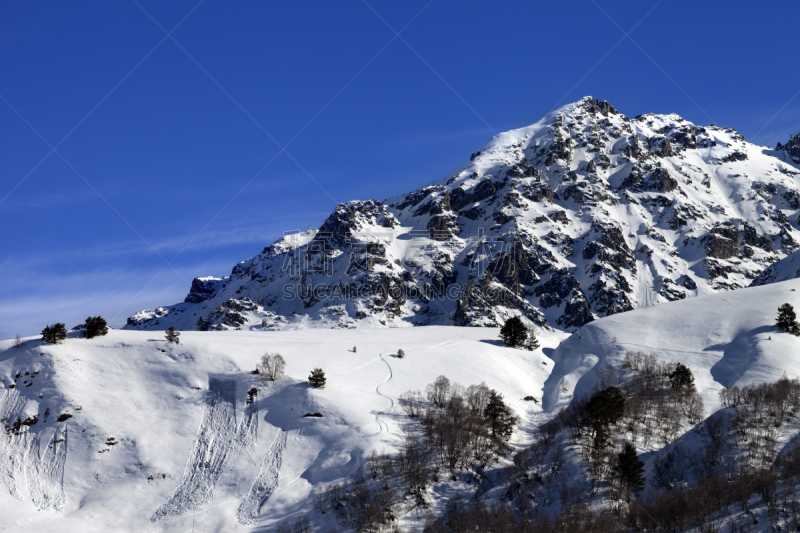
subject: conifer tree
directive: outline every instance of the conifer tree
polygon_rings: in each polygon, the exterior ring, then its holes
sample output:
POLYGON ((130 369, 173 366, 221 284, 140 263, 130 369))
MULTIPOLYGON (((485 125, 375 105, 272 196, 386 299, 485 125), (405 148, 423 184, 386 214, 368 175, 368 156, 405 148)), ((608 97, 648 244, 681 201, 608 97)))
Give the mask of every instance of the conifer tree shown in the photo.
POLYGON ((171 343, 180 344, 179 337, 181 332, 176 331, 174 327, 170 327, 165 333, 165 337, 167 341, 171 343))
POLYGON ((50 344, 59 344, 65 340, 67 336, 65 325, 62 323, 58 323, 46 326, 42 332, 42 342, 50 344))
POLYGON ((528 337, 528 330, 520 317, 516 316, 507 319, 500 331, 500 337, 503 341, 506 344, 513 347, 522 347, 525 343, 528 337))
POLYGON ((618 454, 618 461, 617 470, 623 483, 626 488, 627 496, 627 500, 630 501, 630 494, 638 492, 644 489, 645 484, 644 469, 644 463, 639 459, 635 448, 629 441, 624 444, 623 451, 618 454))
POLYGON ((589 424, 594 430, 594 444, 595 448, 600 449, 605 448, 608 443, 608 426, 616 423, 622 416, 624 412, 625 399, 620 389, 616 387, 609 387, 593 394, 586 406, 586 414, 589 424))
POLYGON ((96 317, 87 317, 85 323, 85 327, 83 331, 83 337, 90 339, 99 336, 105 336, 108 332, 107 322, 102 317, 98 316, 96 317))
POLYGON ((314 368, 308 378, 309 384, 312 388, 321 389, 325 387, 326 383, 326 378, 323 370, 319 368, 314 368))
POLYGON ((800 335, 800 324, 798 324, 796 314, 792 306, 788 303, 785 303, 778 308, 778 315, 776 319, 776 326, 781 329, 796 335, 800 335))
POLYGON ((511 436, 514 427, 518 420, 507 405, 504 403, 502 395, 491 389, 488 402, 484 410, 483 414, 489 421, 491 425, 492 437, 500 440, 507 441, 511 436))
POLYGON ((677 363, 674 371, 668 375, 672 388, 676 389, 682 392, 695 392, 696 388, 695 389, 694 379, 690 369, 681 363, 677 363))
POLYGON ((534 351, 540 346, 533 327, 529 327, 527 334, 527 338, 525 342, 525 346, 528 351, 534 351))

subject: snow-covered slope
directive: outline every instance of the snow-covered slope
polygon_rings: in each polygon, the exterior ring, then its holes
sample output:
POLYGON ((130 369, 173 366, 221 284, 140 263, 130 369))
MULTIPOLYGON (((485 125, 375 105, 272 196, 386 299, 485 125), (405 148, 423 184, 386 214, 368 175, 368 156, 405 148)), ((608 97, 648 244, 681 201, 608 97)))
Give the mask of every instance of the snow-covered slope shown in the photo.
POLYGON ((719 390, 729 387, 773 382, 784 376, 791 379, 800 377, 800 339, 774 326, 778 307, 785 302, 800 307, 800 279, 710 295, 604 318, 588 324, 572 335, 549 355, 556 363, 544 386, 543 401, 544 411, 550 411, 590 392, 594 386, 597 372, 607 365, 620 370, 626 352, 655 353, 661 361, 680 362, 691 369, 708 414, 720 407, 719 390), (560 388, 566 382, 566 392, 560 388))
POLYGON ((754 279, 750 285, 751 287, 784 281, 800 277, 800 252, 795 252, 780 260, 772 264, 754 279))
POLYGON ((460 168, 431 185, 386 201, 367 200, 340 204, 319 229, 283 237, 254 258, 238 263, 226 279, 196 278, 184 303, 140 312, 129 318, 128 328, 157 330, 172 326, 182 330, 254 328, 397 326, 421 324, 498 325, 509 315, 522 314, 534 323, 572 331, 596 318, 657 304, 746 286, 770 264, 799 248, 800 233, 795 226, 800 203, 798 139, 773 149, 749 144, 734 128, 695 125, 674 114, 627 117, 606 102, 587 97, 553 111, 533 125, 497 135, 460 168))
MULTIPOLYGON (((540 404, 521 399, 528 395, 539 397, 552 362, 541 353, 510 349, 499 344, 496 329, 427 327, 281 332, 242 331, 182 333, 180 346, 166 343, 162 335, 138 331, 115 331, 90 341, 73 335, 61 346, 41 345, 39 339, 27 339, 22 350, 13 349, 11 341, 0 342, 0 414, 7 431, 0 433, 0 529, 11 531, 272 531, 281 521, 308 515, 325 531, 332 526, 333 517, 310 515, 309 495, 323 484, 351 476, 371 450, 394 452, 409 421, 398 404, 398 396, 409 389, 423 389, 441 373, 464 385, 483 382, 500 391, 526 424, 511 440, 523 444, 531 439, 529 423, 542 414, 540 404), (265 385, 251 371, 264 351, 279 351, 287 361, 286 378, 265 385), (323 390, 310 390, 305 379, 314 367, 322 367, 328 378, 323 390), (251 387, 260 389, 253 404, 246 403, 251 387), (405 350, 405 358, 396 358, 397 349, 405 350), (319 411, 321 418, 302 416, 319 411)), ((564 334, 542 332, 542 346, 554 348, 564 334)))

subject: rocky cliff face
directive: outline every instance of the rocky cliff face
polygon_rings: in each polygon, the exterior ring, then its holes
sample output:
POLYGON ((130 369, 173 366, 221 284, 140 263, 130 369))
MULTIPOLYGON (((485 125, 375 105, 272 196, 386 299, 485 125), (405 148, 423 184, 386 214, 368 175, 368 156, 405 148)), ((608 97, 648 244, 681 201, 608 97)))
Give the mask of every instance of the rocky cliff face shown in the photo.
POLYGON ((598 317, 701 294, 745 287, 768 266, 799 248, 800 172, 792 150, 800 149, 800 137, 774 150, 749 144, 734 128, 695 125, 678 116, 647 114, 628 119, 608 103, 588 97, 552 112, 532 126, 500 134, 471 156, 469 162, 443 179, 405 195, 381 202, 373 200, 341 203, 319 229, 284 237, 253 258, 239 263, 225 279, 197 278, 183 303, 130 316, 127 327, 138 329, 188 329, 390 326, 437 324, 495 326, 516 313, 541 326, 572 330, 598 317))

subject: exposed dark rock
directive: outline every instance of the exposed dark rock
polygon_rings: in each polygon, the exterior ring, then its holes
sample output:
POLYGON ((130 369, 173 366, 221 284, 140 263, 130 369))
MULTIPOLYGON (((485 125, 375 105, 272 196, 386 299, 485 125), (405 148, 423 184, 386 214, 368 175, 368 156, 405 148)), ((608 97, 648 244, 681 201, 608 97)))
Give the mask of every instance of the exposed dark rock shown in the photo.
POLYGON ((738 251, 737 241, 735 241, 722 235, 715 233, 710 233, 703 237, 702 241, 705 248, 705 252, 707 256, 722 259, 726 259, 737 255, 738 251))
POLYGON ((186 303, 199 303, 211 298, 224 283, 224 280, 211 278, 194 278, 191 285, 190 291, 185 300, 186 303))
POLYGON ((722 278, 727 279, 729 273, 733 273, 738 271, 733 266, 721 263, 714 259, 708 258, 703 261, 703 265, 709 276, 709 279, 713 280, 717 278, 722 278))
POLYGON ((663 136, 653 136, 648 141, 650 151, 654 156, 661 157, 668 157, 673 155, 673 150, 669 139, 663 136))
POLYGON ((719 160, 720 163, 728 163, 738 161, 744 161, 748 159, 747 154, 742 152, 735 151, 719 160))
POLYGON ((567 216, 566 211, 561 210, 551 213, 549 217, 552 221, 557 222, 564 224, 569 224, 569 219, 567 216))
POLYGON ((449 205, 453 210, 458 211, 468 205, 485 199, 490 197, 496 193, 496 188, 490 179, 484 179, 477 185, 470 190, 466 191, 460 187, 453 190, 450 194, 449 205))
POLYGON ((539 183, 541 184, 526 185, 521 188, 521 194, 526 198, 534 202, 540 202, 546 199, 549 203, 553 203, 553 192, 549 185, 545 183, 539 183))
POLYGON ((659 294, 670 301, 673 301, 685 299, 688 295, 684 291, 669 278, 664 277, 661 281, 661 286, 659 294))
POLYGON ((778 142, 776 146, 776 150, 784 151, 790 156, 797 161, 800 161, 800 132, 790 134, 789 140, 785 145, 778 142))
POLYGON ((594 320, 588 303, 579 291, 575 291, 571 297, 567 301, 563 313, 556 321, 558 325, 564 328, 578 328, 594 320))

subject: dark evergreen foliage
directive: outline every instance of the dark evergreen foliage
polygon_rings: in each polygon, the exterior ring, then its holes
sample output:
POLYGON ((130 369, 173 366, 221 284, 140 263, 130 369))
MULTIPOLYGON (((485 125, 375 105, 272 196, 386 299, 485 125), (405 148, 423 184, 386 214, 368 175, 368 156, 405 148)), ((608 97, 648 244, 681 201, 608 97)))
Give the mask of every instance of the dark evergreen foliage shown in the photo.
POLYGON ((107 322, 100 316, 95 317, 87 317, 85 323, 85 327, 83 331, 83 337, 90 339, 99 336, 105 336, 108 332, 107 322))
POLYGON ((677 363, 674 371, 668 375, 672 388, 685 392, 693 392, 696 390, 693 376, 690 369, 681 363, 677 363))
POLYGON ((793 308, 788 302, 779 307, 778 311, 778 315, 776 319, 776 326, 781 329, 796 335, 800 335, 800 324, 798 324, 796 314, 793 308))
POLYGON ((491 422, 491 427, 492 437, 505 441, 508 441, 518 420, 504 402, 502 395, 491 389, 488 402, 484 410, 484 416, 491 422))
POLYGON ((608 387, 593 394, 586 406, 586 416, 595 433, 595 447, 601 449, 607 447, 608 431, 608 426, 617 422, 624 414, 625 399, 620 389, 616 387, 608 387))
POLYGON ((165 333, 165 337, 167 341, 171 343, 180 344, 179 337, 181 332, 175 331, 174 327, 170 327, 165 333))
POLYGON ((528 338, 528 330, 520 317, 516 316, 507 320, 501 329, 500 336, 504 343, 513 347, 522 347, 528 338))
POLYGON ((638 492, 644 489, 645 484, 644 469, 644 463, 639 460, 635 447, 628 441, 624 445, 623 451, 618 454, 618 462, 617 469, 624 486, 627 488, 628 494, 638 492))
POLYGON ((65 324, 61 323, 58 323, 46 326, 42 331, 42 342, 50 344, 59 344, 65 340, 67 336, 65 324))
POLYGON ((312 388, 316 388, 321 389, 325 387, 326 383, 326 378, 323 370, 319 368, 314 368, 308 378, 309 384, 312 388))

